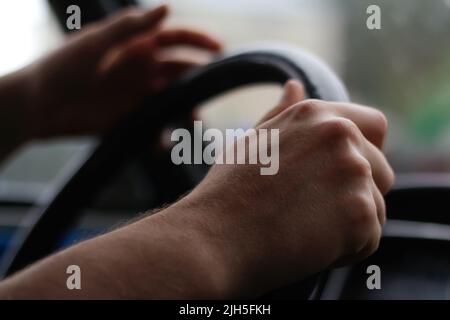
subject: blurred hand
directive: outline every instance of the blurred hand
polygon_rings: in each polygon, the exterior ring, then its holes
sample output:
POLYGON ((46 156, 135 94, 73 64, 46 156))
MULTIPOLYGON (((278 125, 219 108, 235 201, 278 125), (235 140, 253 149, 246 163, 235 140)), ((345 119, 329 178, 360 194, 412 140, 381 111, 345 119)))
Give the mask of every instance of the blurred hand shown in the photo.
POLYGON ((163 29, 159 26, 169 11, 165 5, 151 11, 142 11, 135 9, 129 9, 103 21, 89 26, 69 39, 68 43, 57 51, 25 69, 31 90, 27 115, 32 137, 47 137, 57 135, 64 135, 102 133, 112 127, 122 116, 133 108, 146 96, 161 90, 187 70, 197 64, 191 59, 181 59, 169 54, 167 49, 182 46, 188 46, 209 52, 218 52, 222 45, 215 39, 207 34, 187 29, 163 29))
POLYGON ((357 261, 366 257, 375 251, 378 245, 385 220, 385 206, 383 195, 392 187, 394 175, 381 150, 387 129, 387 123, 383 114, 375 109, 351 104, 309 100, 300 101, 304 98, 302 85, 295 81, 291 81, 286 85, 284 97, 278 106, 268 113, 258 128, 280 129, 279 149, 280 161, 278 174, 271 176, 260 176, 259 165, 215 165, 201 184, 176 206, 185 204, 194 214, 185 214, 190 211, 183 208, 180 226, 198 221, 199 229, 206 229, 204 243, 212 244, 214 254, 224 266, 220 273, 228 286, 225 291, 232 296, 244 293, 254 296, 294 282, 328 267, 357 261))

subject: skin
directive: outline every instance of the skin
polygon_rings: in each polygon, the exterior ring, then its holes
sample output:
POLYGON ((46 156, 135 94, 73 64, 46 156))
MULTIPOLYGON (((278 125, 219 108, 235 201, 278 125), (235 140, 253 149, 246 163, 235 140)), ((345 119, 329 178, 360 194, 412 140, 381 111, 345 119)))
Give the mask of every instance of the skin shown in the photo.
MULTIPOLYGON (((388 124, 384 115, 375 109, 358 105, 305 100, 302 85, 294 80, 286 84, 281 102, 263 118, 256 128, 280 129, 280 169, 276 176, 261 176, 259 165, 214 165, 204 180, 192 192, 166 209, 112 232, 81 243, 37 263, 0 283, 0 299, 66 299, 231 298, 254 297, 299 280, 326 268, 359 261, 374 252, 378 246, 385 219, 385 207, 383 196, 393 184, 394 175, 382 152, 388 124), (66 267, 75 264, 82 269, 82 290, 66 290, 66 267)), ((145 93, 157 91, 173 79, 171 73, 164 75, 165 62, 154 63, 154 46, 179 44, 177 36, 156 36, 165 32, 155 27, 165 13, 154 12, 134 14, 125 19, 134 32, 117 26, 124 16, 110 20, 85 31, 58 52, 26 70, 28 81, 22 82, 18 75, 0 81, 0 99, 19 93, 32 96, 33 107, 22 107, 24 116, 16 119, 40 119, 27 128, 33 137, 49 136, 106 130, 145 93), (140 61, 140 55, 150 57, 150 78, 143 82, 150 85, 130 93, 117 93, 117 104, 111 107, 111 101, 103 103, 102 97, 113 88, 120 87, 128 74, 127 69, 140 61), (122 44, 131 34, 145 37, 146 41, 126 41, 125 48, 100 58, 97 52, 122 44), (72 60, 87 55, 89 68, 81 65, 76 68, 65 62, 70 56, 72 60), (74 86, 77 90, 58 96, 74 86), (1 93, 1 88, 9 88, 9 93, 1 93), (55 103, 64 96, 63 105, 55 103), (55 86, 62 89, 51 91, 55 86), (167 40, 153 40, 159 37, 167 40)), ((189 41, 182 37, 181 44, 190 44, 209 50, 218 50, 220 46, 212 37, 189 32, 189 41)), ((177 61, 171 66, 184 64, 177 61)), ((19 101, 10 97, 8 101, 19 101)))
POLYGON ((144 98, 161 90, 189 69, 198 65, 198 61, 190 57, 180 58, 174 55, 172 51, 187 46, 208 53, 216 53, 221 51, 221 44, 217 39, 205 33, 185 28, 165 28, 162 23, 168 13, 168 6, 161 6, 151 11, 142 11, 135 9, 129 9, 103 21, 86 27, 79 33, 69 38, 66 44, 58 50, 23 69, 0 79, 0 98, 3 103, 1 114, 8 115, 8 121, 4 122, 11 125, 1 133, 8 137, 0 148, 0 160, 16 145, 29 139, 86 134, 102 134, 113 127, 123 115, 130 112, 144 98), (18 137, 13 143, 6 143, 12 135, 18 137))

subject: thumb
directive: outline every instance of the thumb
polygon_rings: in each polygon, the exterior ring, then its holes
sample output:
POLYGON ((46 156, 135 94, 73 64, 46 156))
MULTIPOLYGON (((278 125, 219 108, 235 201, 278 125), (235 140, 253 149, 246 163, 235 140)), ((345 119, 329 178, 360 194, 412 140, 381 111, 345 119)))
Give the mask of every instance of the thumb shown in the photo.
POLYGON ((285 85, 284 89, 284 93, 277 107, 275 107, 279 109, 279 112, 281 112, 290 106, 304 99, 305 99, 304 88, 302 84, 297 80, 289 80, 285 85))
POLYGON ((277 115, 289 107, 300 101, 305 99, 304 86, 297 80, 289 80, 284 87, 284 92, 282 97, 278 105, 271 110, 259 121, 258 125, 269 120, 277 115))

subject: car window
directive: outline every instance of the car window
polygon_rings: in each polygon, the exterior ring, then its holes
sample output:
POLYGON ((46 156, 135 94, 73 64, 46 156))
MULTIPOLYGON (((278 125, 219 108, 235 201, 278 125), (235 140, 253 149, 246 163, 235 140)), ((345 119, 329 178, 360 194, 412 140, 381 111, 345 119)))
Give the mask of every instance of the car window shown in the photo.
POLYGON ((0 38, 2 42, 2 49, 0 55, 0 76, 24 66, 36 59, 36 58, 49 51, 61 43, 63 36, 51 11, 46 0, 22 0, 20 1, 0 1, 0 38))

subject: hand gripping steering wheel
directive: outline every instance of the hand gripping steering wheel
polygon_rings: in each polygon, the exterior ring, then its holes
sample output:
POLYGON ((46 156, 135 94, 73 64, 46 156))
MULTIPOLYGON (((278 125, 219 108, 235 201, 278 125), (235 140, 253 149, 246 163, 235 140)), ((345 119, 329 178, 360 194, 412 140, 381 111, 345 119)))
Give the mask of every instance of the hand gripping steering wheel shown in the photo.
MULTIPOLYGON (((300 80, 304 85, 309 98, 346 102, 350 100, 345 87, 336 75, 320 60, 296 47, 279 45, 266 45, 260 48, 245 50, 235 54, 219 58, 214 62, 191 72, 165 91, 148 99, 106 136, 102 140, 83 161, 67 174, 58 186, 49 191, 30 211, 16 233, 2 263, 2 275, 6 276, 55 251, 63 236, 74 226, 82 211, 92 200, 94 195, 105 185, 109 178, 142 149, 148 142, 149 136, 155 136, 171 122, 188 118, 196 106, 209 99, 224 92, 247 84, 268 83, 283 83, 290 79, 300 80)), ((307 281, 271 295, 273 297, 308 298, 318 279, 314 277, 307 281)))

